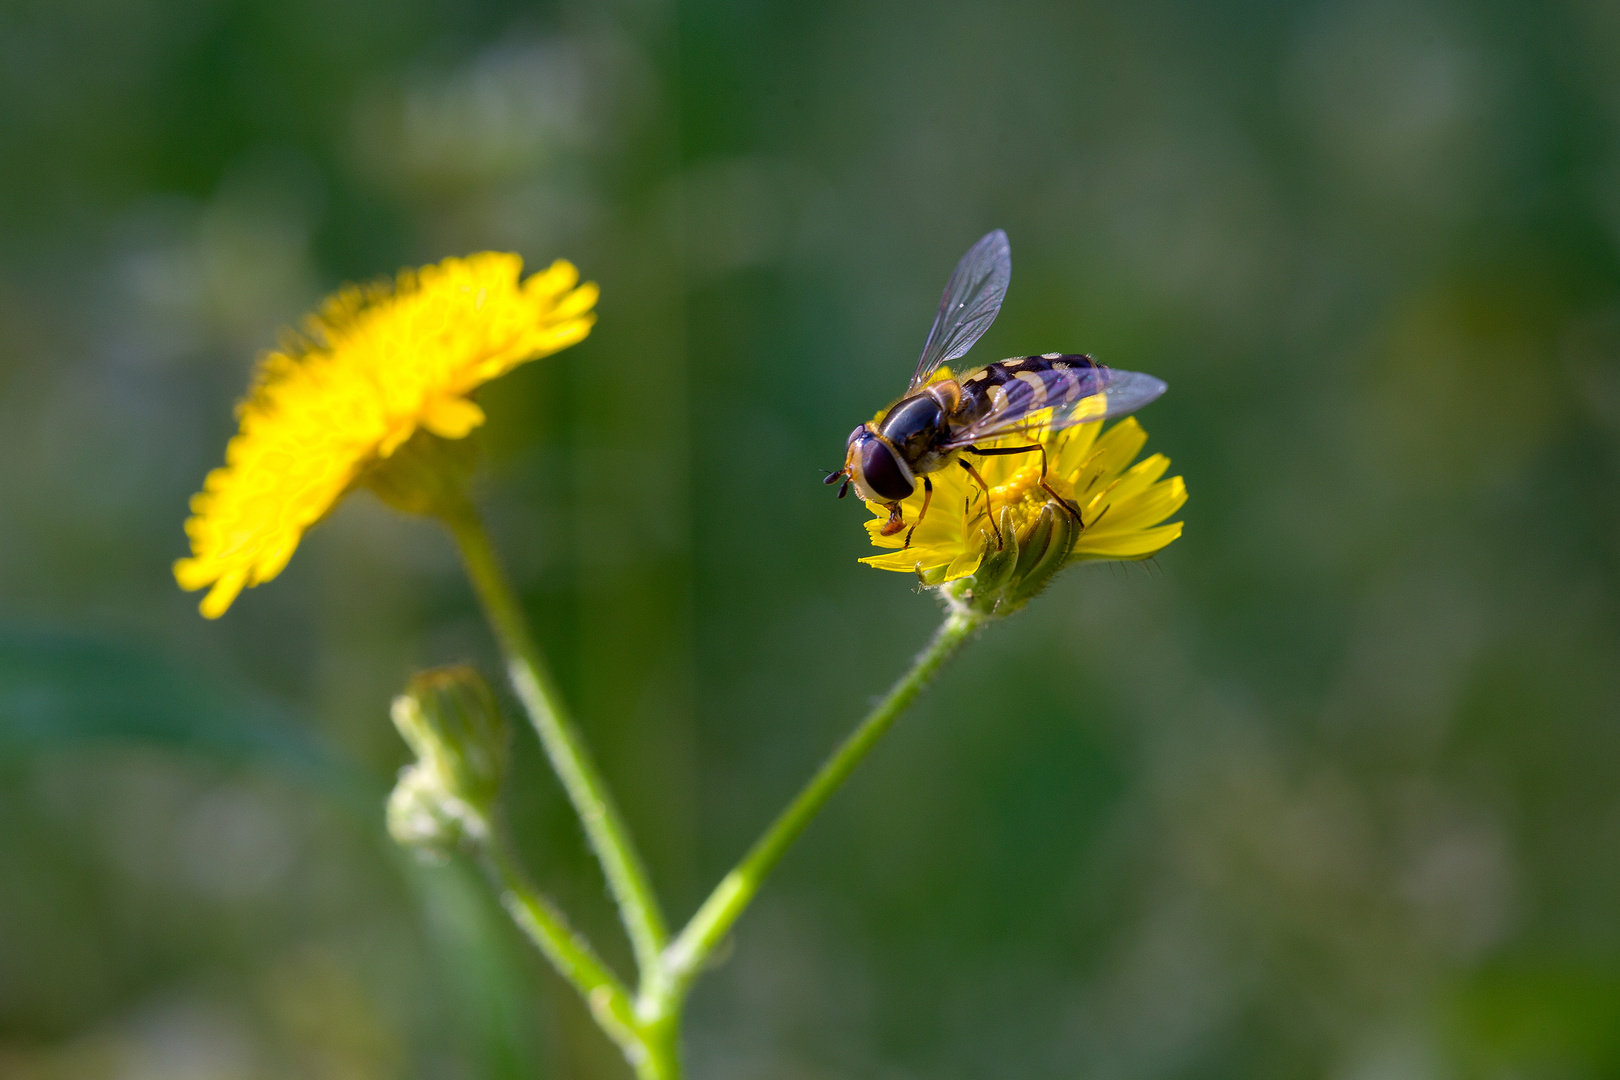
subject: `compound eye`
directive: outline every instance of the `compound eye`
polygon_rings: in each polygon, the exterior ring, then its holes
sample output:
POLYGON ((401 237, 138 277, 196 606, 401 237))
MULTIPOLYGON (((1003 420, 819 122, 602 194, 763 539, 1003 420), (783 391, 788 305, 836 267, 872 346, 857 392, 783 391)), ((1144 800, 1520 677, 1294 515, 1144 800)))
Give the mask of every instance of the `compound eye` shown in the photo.
POLYGON ((866 441, 860 448, 862 474, 867 487, 881 498, 890 501, 899 501, 911 495, 915 487, 889 447, 881 439, 873 438, 866 441))
POLYGON ((866 424, 856 426, 846 441, 846 447, 854 443, 866 433, 866 424))

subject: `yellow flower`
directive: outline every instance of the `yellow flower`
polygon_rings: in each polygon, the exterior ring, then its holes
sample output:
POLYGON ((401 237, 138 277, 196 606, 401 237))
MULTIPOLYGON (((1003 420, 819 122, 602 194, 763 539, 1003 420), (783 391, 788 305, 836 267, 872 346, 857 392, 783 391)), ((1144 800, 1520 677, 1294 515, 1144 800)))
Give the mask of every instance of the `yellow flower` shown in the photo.
MULTIPOLYGON (((1004 438, 989 445, 1010 447, 1042 444, 1048 464, 1046 484, 1080 510, 1081 528, 1062 530, 1070 548, 1048 572, 1081 560, 1141 560, 1161 550, 1181 534, 1183 523, 1159 524, 1183 506, 1188 495, 1182 477, 1160 480, 1171 462, 1159 453, 1131 466, 1148 437, 1134 418, 1126 418, 1103 433, 1101 422, 1004 438)), ((937 585, 973 576, 997 549, 983 489, 955 464, 930 474, 935 490, 930 508, 905 548, 905 531, 886 537, 880 532, 890 513, 884 504, 866 503, 876 517, 865 524, 875 546, 892 550, 860 560, 881 569, 918 574, 925 584, 937 585)), ((1052 497, 1040 486, 1041 454, 1035 453, 969 458, 990 487, 990 501, 1009 550, 1034 536, 1052 497)), ((915 523, 922 510, 924 491, 920 488, 901 504, 906 522, 915 523)))
POLYGON ((199 608, 210 619, 223 615, 243 587, 271 580, 286 566, 304 531, 326 515, 369 466, 390 456, 419 430, 458 440, 485 420, 469 393, 522 363, 552 353, 585 339, 594 323, 595 284, 580 285, 576 269, 564 260, 520 282, 522 259, 514 254, 487 252, 402 272, 395 281, 344 289, 327 299, 288 346, 262 356, 250 394, 236 409, 241 428, 226 447, 225 465, 210 472, 185 524, 193 554, 174 563, 175 578, 187 591, 212 586, 199 608))

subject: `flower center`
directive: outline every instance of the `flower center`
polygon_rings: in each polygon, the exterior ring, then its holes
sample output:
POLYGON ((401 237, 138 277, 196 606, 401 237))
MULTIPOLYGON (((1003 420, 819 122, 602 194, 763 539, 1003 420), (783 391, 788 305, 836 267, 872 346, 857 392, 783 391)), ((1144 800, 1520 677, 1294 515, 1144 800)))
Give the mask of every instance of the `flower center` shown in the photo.
MULTIPOLYGON (((1005 482, 990 488, 990 502, 998 518, 1003 508, 1010 510, 1014 529, 1021 534, 1033 524, 1051 497, 1040 486, 1041 472, 1039 456, 1031 453, 1032 463, 1018 468, 1005 482)), ((975 507, 973 522, 976 525, 984 521, 985 511, 984 504, 981 499, 975 507)), ((1053 474, 1049 474, 1046 481, 1061 492, 1069 487, 1053 474)))
POLYGON ((990 492, 993 503, 998 506, 1005 505, 1023 499, 1032 489, 1039 490, 1037 486, 1040 478, 1040 468, 1038 463, 1019 468, 1005 483, 991 488, 990 492))

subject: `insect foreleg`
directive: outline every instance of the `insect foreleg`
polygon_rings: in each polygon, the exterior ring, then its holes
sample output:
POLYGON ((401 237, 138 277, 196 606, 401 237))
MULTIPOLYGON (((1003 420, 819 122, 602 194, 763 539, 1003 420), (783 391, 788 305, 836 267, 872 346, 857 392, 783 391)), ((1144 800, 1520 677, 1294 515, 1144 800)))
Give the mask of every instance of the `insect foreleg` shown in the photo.
POLYGON ((928 510, 933 493, 933 486, 930 478, 926 476, 923 479, 925 494, 924 502, 917 518, 908 532, 902 548, 903 551, 908 548, 915 530, 922 522, 928 510))
POLYGON ((900 502, 895 502, 888 504, 890 515, 880 531, 881 535, 886 536, 892 535, 905 527, 900 502))
POLYGON ((994 534, 998 549, 1004 546, 1003 537, 994 516, 994 509, 990 496, 990 487, 979 472, 969 463, 961 458, 956 458, 957 462, 981 487, 985 491, 986 505, 986 514, 994 534))

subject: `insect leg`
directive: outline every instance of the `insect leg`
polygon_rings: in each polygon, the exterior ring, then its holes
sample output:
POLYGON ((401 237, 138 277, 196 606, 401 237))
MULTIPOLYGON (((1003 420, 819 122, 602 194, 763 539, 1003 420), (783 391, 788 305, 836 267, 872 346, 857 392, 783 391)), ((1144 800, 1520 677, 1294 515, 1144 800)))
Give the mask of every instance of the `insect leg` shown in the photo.
POLYGON ((901 505, 898 501, 888 504, 890 516, 883 526, 880 531, 882 536, 889 536, 900 531, 905 525, 902 514, 901 505))
POLYGON ((1078 525, 1083 529, 1084 525, 1083 519, 1077 505, 1064 498, 1046 482, 1044 476, 1039 482, 1040 487, 1071 516, 1078 525))
POLYGON ((1083 527, 1081 516, 1075 505, 1063 498, 1045 480, 1048 467, 1047 453, 1043 444, 1037 443, 1031 446, 983 449, 970 446, 964 449, 970 452, 984 456, 996 456, 1026 453, 1039 450, 1041 456, 1040 487, 1083 527))
POLYGON ((1039 450, 1043 456, 1043 475, 1045 468, 1044 464, 1045 456, 1044 446, 1040 442, 1030 446, 1020 447, 1004 447, 984 449, 973 446, 962 447, 964 451, 983 456, 997 456, 1021 454, 1039 450))
POLYGON ((961 458, 957 458, 957 463, 984 489, 986 500, 986 513, 995 537, 998 549, 1004 546, 1003 537, 994 516, 994 510, 990 497, 990 490, 989 486, 980 473, 969 463, 961 458))
POLYGON ((1077 505, 1064 498, 1046 482, 1047 466, 1047 457, 1044 444, 1037 444, 1041 451, 1041 471, 1039 485, 1065 512, 1071 516, 1080 528, 1084 528, 1083 518, 1077 505))
POLYGON ((933 493, 933 486, 929 477, 925 476, 923 479, 925 492, 925 497, 923 505, 916 520, 907 534, 902 550, 908 549, 912 536, 917 526, 921 524, 927 512, 933 493))

